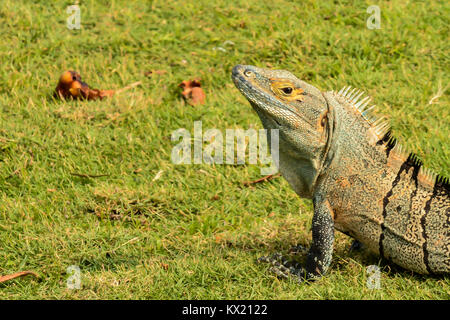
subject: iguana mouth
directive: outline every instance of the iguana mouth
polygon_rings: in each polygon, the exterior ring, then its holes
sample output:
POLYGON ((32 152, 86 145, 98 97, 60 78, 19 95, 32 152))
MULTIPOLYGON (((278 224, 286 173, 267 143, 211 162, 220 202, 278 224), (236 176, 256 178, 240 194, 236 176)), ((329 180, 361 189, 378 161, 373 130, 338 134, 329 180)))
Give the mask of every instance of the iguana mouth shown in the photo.
POLYGON ((263 109, 259 106, 253 102, 250 101, 250 104, 252 107, 260 116, 263 115, 267 121, 271 122, 271 128, 274 129, 279 129, 283 128, 283 125, 270 113, 267 110, 263 109))
POLYGON ((275 119, 273 119, 275 123, 276 121, 277 125, 281 127, 281 124, 275 119))

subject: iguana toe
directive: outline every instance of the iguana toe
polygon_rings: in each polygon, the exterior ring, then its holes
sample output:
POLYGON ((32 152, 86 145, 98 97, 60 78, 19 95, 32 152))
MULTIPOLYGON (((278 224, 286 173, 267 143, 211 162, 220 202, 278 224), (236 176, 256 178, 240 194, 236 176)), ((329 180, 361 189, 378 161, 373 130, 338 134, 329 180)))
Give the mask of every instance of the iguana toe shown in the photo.
POLYGON ((275 274, 278 278, 288 278, 293 276, 297 281, 301 282, 312 279, 314 276, 306 271, 298 262, 290 260, 285 259, 280 253, 276 253, 270 256, 264 256, 259 258, 258 262, 268 263, 272 266, 268 269, 275 274))
POLYGON ((289 252, 297 255, 306 256, 309 250, 309 248, 300 244, 298 244, 290 248, 289 252))

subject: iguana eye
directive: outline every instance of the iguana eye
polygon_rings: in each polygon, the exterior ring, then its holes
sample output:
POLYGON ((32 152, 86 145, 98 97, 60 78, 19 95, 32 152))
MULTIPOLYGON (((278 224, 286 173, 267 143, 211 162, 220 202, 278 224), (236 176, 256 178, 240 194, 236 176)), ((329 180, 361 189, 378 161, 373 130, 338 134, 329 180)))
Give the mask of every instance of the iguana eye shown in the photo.
POLYGON ((293 92, 293 88, 291 87, 284 87, 286 88, 281 88, 281 89, 285 94, 289 95, 293 92))
POLYGON ((246 77, 250 77, 253 76, 253 72, 250 70, 246 70, 245 69, 244 74, 246 77))
POLYGON ((302 88, 296 88, 294 84, 291 81, 282 79, 270 79, 271 81, 271 89, 272 91, 279 99, 287 101, 302 101, 304 92, 302 88))

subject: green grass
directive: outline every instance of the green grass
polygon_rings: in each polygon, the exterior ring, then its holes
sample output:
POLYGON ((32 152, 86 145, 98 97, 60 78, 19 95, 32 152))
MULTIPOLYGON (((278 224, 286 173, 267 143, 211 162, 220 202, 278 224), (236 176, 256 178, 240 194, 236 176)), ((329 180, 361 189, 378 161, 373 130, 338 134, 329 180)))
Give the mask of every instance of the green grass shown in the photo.
POLYGON ((380 113, 389 115, 395 134, 408 148, 421 156, 427 166, 447 176, 450 172, 448 140, 450 133, 449 97, 446 91, 430 105, 429 100, 449 84, 449 4, 445 1, 294 1, 275 0, 264 4, 260 1, 152 1, 80 1, 82 30, 67 30, 65 9, 72 1, 2 0, 0 4, 0 188, 0 276, 27 269, 39 273, 41 280, 25 277, 0 284, 0 299, 365 299, 449 299, 450 279, 417 276, 362 253, 347 253, 351 239, 338 233, 335 253, 329 275, 313 283, 300 285, 292 280, 279 280, 262 265, 256 263, 257 257, 278 251, 286 253, 292 244, 309 244, 312 207, 310 202, 299 199, 282 178, 245 188, 241 182, 260 178, 258 165, 173 165, 170 158, 172 148, 171 133, 180 127, 193 131, 193 121, 202 120, 204 129, 261 128, 260 121, 230 80, 231 68, 238 63, 290 70, 306 81, 324 90, 350 85, 366 90, 378 105, 380 113), (144 84, 108 100, 91 102, 54 100, 51 95, 60 73, 68 69, 78 70, 86 82, 96 88, 117 89, 139 80, 144 84), (206 105, 193 107, 184 102, 177 86, 181 81, 200 77, 207 96, 206 105), (377 3, 381 9, 381 30, 366 29, 366 7, 377 3), (82 276, 82 289, 68 291, 66 268, 71 265, 80 266, 82 276), (368 290, 366 267, 372 264, 381 266, 381 290, 368 290), (167 74, 144 77, 144 71, 165 69, 167 74), (77 177, 71 173, 108 175, 96 178, 77 177), (235 45, 225 45, 226 53, 212 48, 222 45, 228 39, 235 45), (152 181, 162 169, 161 178, 152 181))

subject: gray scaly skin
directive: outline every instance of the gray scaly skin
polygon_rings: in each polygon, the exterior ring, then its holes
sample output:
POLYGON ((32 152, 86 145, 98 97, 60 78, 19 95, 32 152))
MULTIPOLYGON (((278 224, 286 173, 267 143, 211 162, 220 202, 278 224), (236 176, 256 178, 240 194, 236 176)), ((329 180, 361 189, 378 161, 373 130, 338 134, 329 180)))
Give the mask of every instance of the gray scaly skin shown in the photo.
POLYGON ((299 79, 288 71, 263 69, 252 66, 237 65, 232 72, 232 78, 236 86, 247 99, 257 113, 265 129, 279 129, 279 171, 299 196, 313 199, 314 213, 312 224, 312 244, 308 252, 305 267, 280 262, 281 258, 274 259, 262 258, 267 262, 272 262, 280 275, 295 274, 301 279, 315 278, 325 274, 331 264, 335 229, 352 237, 363 244, 371 251, 406 269, 422 274, 448 274, 450 270, 450 195, 448 180, 423 167, 421 161, 413 154, 407 154, 391 135, 387 120, 373 118, 368 104, 371 98, 360 99, 362 92, 347 87, 338 92, 323 92, 299 79))

